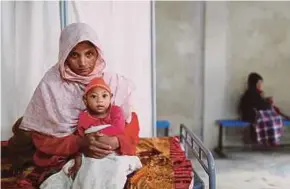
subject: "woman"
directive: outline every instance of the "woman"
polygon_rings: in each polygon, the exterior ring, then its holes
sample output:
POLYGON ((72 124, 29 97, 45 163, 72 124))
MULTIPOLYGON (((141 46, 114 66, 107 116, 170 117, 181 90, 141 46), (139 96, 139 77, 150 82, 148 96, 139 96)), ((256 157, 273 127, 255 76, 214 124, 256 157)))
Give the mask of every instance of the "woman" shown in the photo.
POLYGON ((282 121, 281 116, 285 116, 279 110, 278 108, 273 105, 272 98, 265 98, 263 90, 263 78, 259 74, 255 73, 251 73, 248 77, 248 87, 246 91, 241 98, 239 106, 239 111, 242 120, 252 123, 250 130, 251 140, 258 143, 274 145, 279 144, 279 140, 281 135, 282 121))
POLYGON ((114 74, 103 72, 106 66, 97 37, 93 29, 86 24, 82 23, 75 23, 66 27, 61 33, 59 49, 59 58, 58 63, 47 72, 39 84, 24 114, 23 118, 13 127, 14 135, 9 142, 9 150, 15 168, 22 168, 26 162, 30 163, 32 153, 35 166, 48 168, 53 167, 61 168, 75 153, 80 152, 84 153, 87 157, 102 158, 111 153, 118 148, 122 155, 134 155, 136 145, 138 142, 139 127, 137 115, 130 110, 130 96, 133 90, 132 84, 124 77, 114 74), (126 121, 127 125, 124 134, 112 137, 95 135, 96 136, 81 138, 74 134, 77 125, 79 113, 85 109, 82 98, 84 88, 89 82, 93 78, 98 76, 103 77, 106 82, 110 87, 114 94, 113 103, 121 107, 126 115, 126 121), (17 158, 23 155, 24 153, 25 157, 17 158), (20 159, 24 160, 19 162, 20 159))
POLYGON ((250 122, 254 122, 256 119, 256 114, 255 110, 264 110, 269 109, 271 108, 271 104, 263 97, 263 90, 262 92, 263 84, 263 79, 259 74, 255 73, 251 73, 248 77, 248 87, 247 89, 241 98, 239 106, 239 111, 241 115, 242 120, 250 122))

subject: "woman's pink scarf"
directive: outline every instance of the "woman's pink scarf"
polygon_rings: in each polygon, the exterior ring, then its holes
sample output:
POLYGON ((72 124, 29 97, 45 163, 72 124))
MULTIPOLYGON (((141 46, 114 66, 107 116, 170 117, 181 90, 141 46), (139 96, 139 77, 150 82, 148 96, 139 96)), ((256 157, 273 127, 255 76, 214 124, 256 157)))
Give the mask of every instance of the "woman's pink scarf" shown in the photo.
POLYGON ((57 137, 63 137, 72 134, 76 129, 79 113, 86 108, 82 100, 84 87, 92 78, 103 75, 104 79, 110 87, 114 95, 112 100, 114 104, 120 106, 124 112, 128 122, 130 121, 131 109, 130 97, 134 87, 130 81, 124 77, 117 74, 103 72, 106 65, 100 50, 101 48, 96 34, 93 29, 86 24, 82 23, 75 23, 66 27, 61 33, 59 51, 59 62, 49 70, 47 72, 37 87, 29 104, 24 114, 24 118, 20 127, 23 129, 36 131, 45 134, 57 137), (80 76, 71 71, 65 64, 65 60, 70 52, 76 45, 83 41, 89 41, 95 45, 99 53, 98 61, 94 70, 89 76, 80 76))

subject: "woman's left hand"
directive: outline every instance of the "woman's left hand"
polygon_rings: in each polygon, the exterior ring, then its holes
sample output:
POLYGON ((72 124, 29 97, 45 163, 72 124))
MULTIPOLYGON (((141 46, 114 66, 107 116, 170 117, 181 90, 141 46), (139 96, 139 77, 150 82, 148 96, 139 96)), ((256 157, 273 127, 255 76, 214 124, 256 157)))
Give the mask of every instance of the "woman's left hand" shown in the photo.
POLYGON ((119 142, 117 137, 115 136, 111 136, 101 135, 103 136, 98 136, 96 137, 96 141, 101 143, 109 145, 113 151, 117 149, 118 147, 119 149, 119 142))
POLYGON ((105 146, 110 146, 110 151, 112 152, 118 148, 119 148, 119 142, 117 137, 115 136, 109 136, 99 133, 95 133, 90 136, 93 138, 92 144, 93 146, 93 154, 89 157, 96 158, 102 158, 108 155, 108 150, 103 148, 105 146))

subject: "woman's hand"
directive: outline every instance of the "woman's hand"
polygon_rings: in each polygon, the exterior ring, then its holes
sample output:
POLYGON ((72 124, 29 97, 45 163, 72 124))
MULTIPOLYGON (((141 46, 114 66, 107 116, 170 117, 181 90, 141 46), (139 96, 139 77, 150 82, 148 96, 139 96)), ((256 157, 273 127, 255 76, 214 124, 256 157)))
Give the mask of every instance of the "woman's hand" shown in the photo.
POLYGON ((88 157, 95 158, 102 158, 110 154, 119 147, 119 143, 117 137, 112 137, 103 135, 99 133, 92 133, 88 135, 87 135, 82 139, 81 144, 81 149, 84 154, 88 157))
POLYGON ((274 103, 273 98, 274 97, 266 97, 265 99, 269 102, 267 103, 273 104, 274 103))
POLYGON ((110 149, 114 151, 119 148, 119 142, 117 137, 115 136, 110 136, 102 135, 104 136, 100 136, 96 138, 96 141, 102 143, 102 144, 106 144, 110 146, 112 148, 110 149))

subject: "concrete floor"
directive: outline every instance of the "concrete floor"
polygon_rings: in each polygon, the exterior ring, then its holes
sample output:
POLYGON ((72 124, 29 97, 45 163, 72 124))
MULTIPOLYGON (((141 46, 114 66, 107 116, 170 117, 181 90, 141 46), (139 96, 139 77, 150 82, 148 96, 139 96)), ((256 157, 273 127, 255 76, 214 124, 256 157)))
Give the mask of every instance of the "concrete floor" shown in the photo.
MULTIPOLYGON (((215 161, 216 165, 216 179, 217 189, 290 189, 290 152, 283 151, 285 152, 234 152, 228 153, 228 159, 219 159, 217 157, 215 161)), ((207 178, 206 174, 198 164, 195 159, 193 160, 195 169, 201 177, 207 181, 207 178)), ((204 184, 208 185, 207 182, 204 184)))

